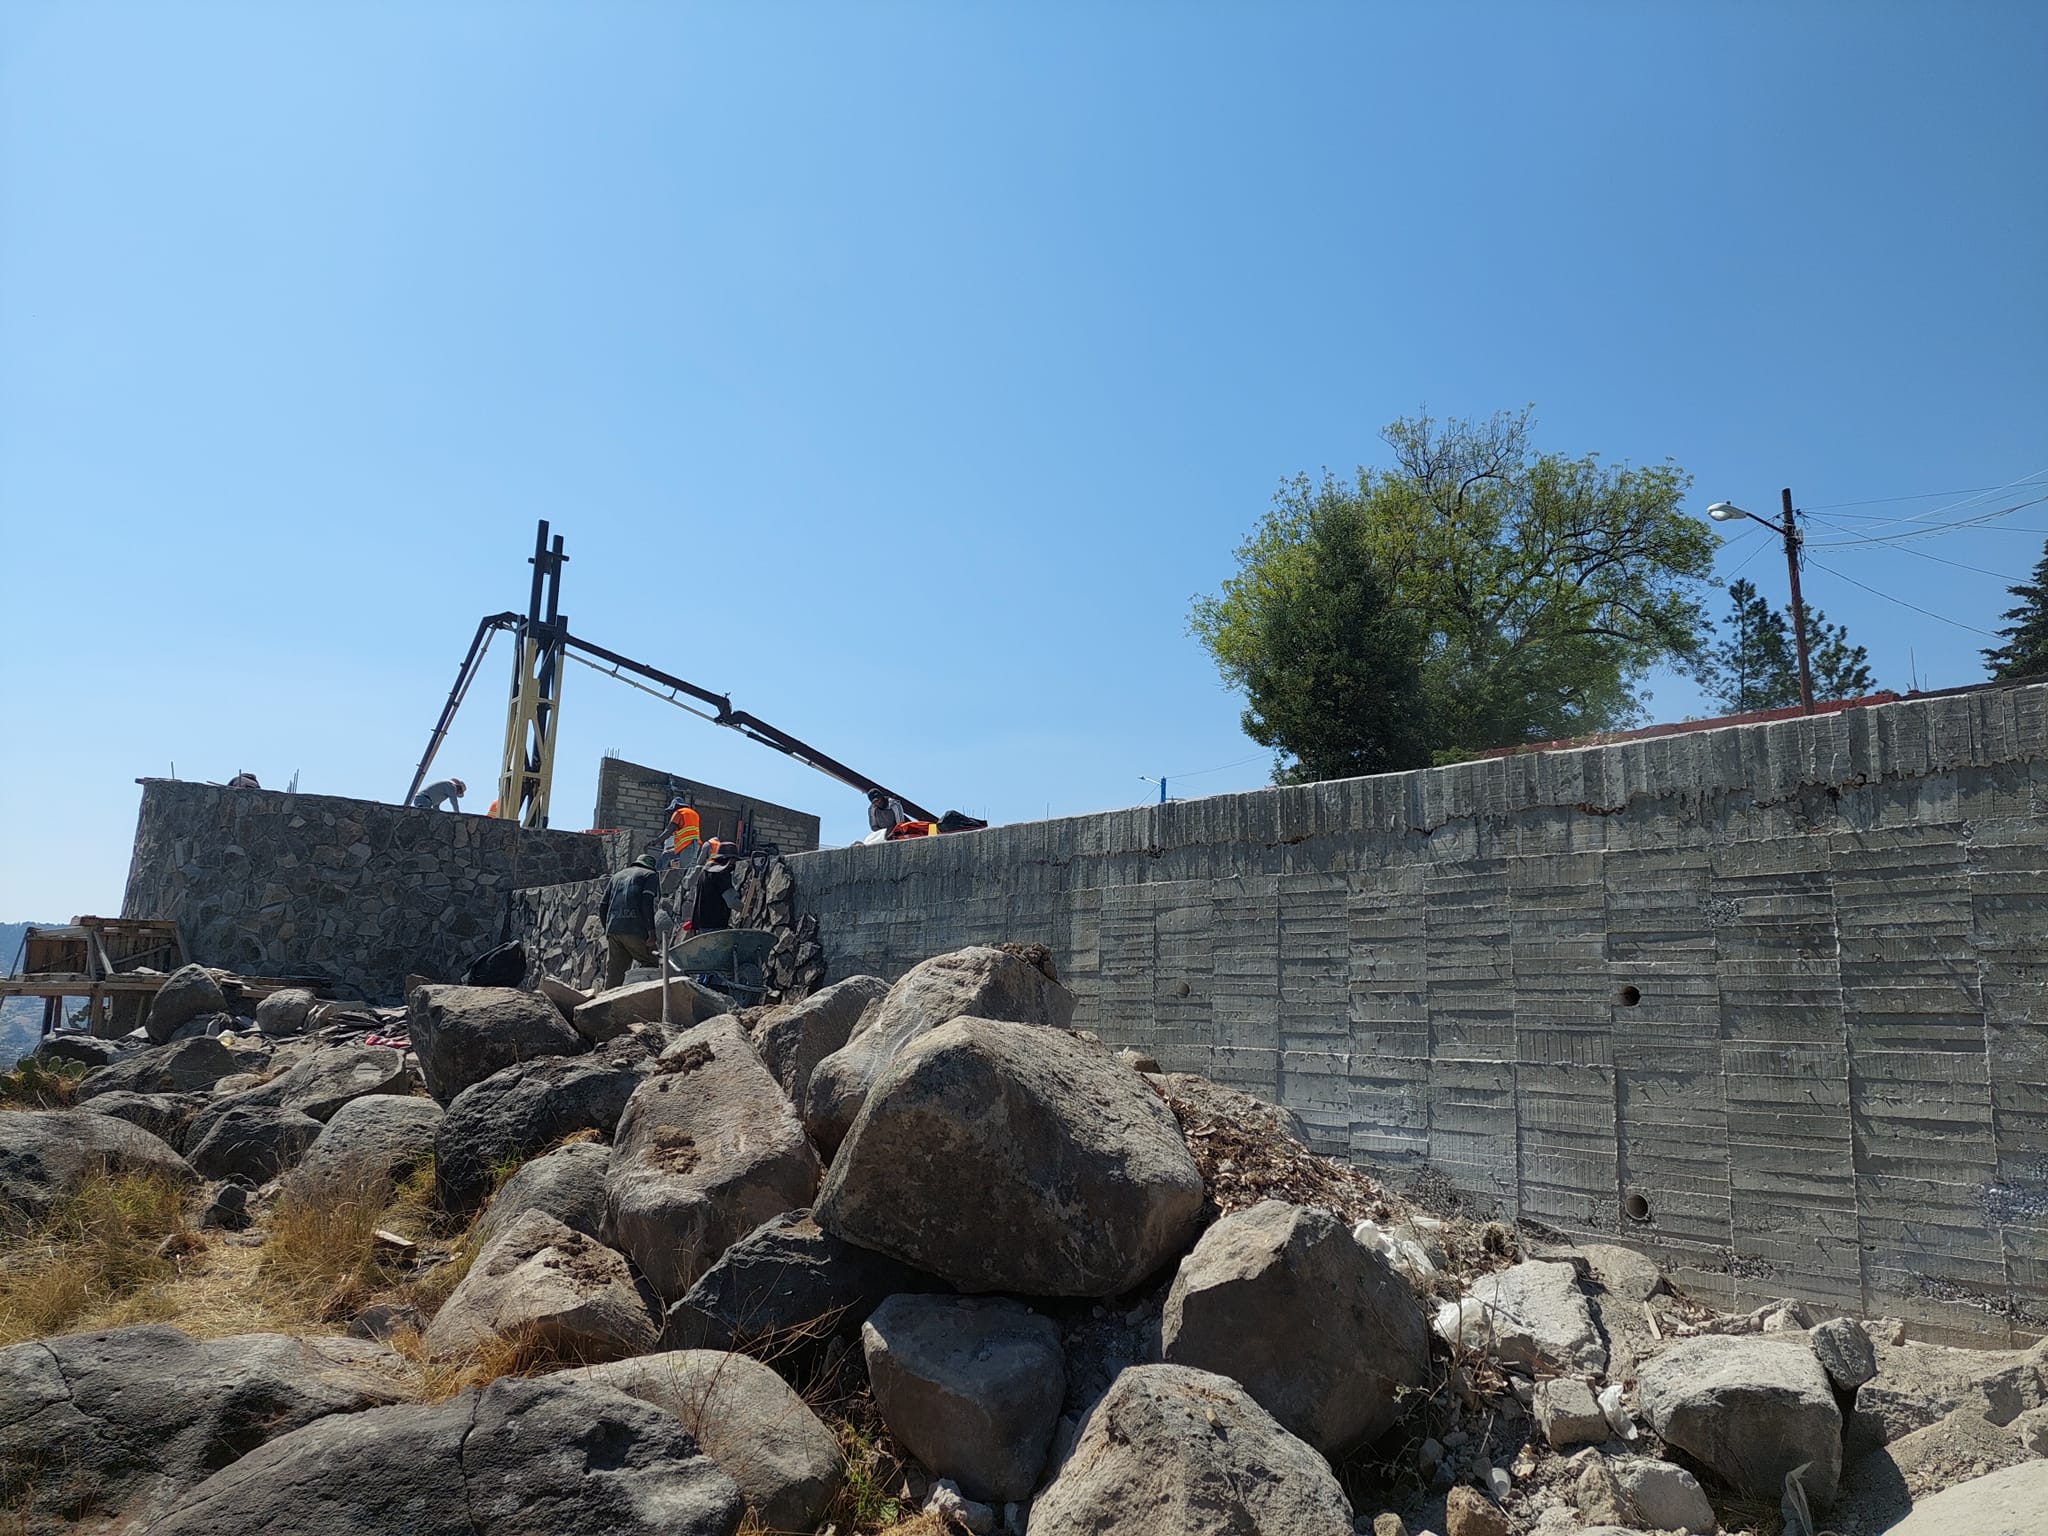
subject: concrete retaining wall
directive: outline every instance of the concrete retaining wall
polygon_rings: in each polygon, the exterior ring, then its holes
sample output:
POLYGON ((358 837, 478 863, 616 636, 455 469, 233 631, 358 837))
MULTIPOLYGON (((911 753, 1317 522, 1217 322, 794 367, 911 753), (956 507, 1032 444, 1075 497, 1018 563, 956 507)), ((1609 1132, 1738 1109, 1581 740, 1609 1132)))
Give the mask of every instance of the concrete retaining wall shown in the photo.
POLYGON ((1044 941, 1083 1000, 1078 1025, 1296 1108, 1322 1150, 1395 1170, 1429 1164, 1487 1205, 1575 1236, 1615 1235, 1661 1252, 1696 1288, 1723 1301, 1795 1295, 1848 1311, 1903 1316, 1933 1334, 1991 1343, 2048 1332, 2048 686, 1923 699, 1826 716, 1214 799, 794 858, 801 906, 818 917, 834 974, 897 974, 922 957, 973 941, 1044 941))
POLYGON ((593 826, 629 832, 635 852, 651 850, 668 832, 668 803, 676 795, 687 795, 699 813, 703 837, 734 840, 742 817, 752 830, 751 844, 772 844, 787 854, 816 849, 820 841, 820 819, 812 814, 760 800, 615 757, 601 759, 593 826))
POLYGON ((521 888, 595 878, 610 869, 616 840, 570 832, 526 831, 509 821, 341 798, 220 787, 179 781, 145 780, 123 911, 125 916, 176 919, 193 959, 249 974, 318 977, 342 993, 395 1002, 408 972, 454 978, 474 956, 503 940, 512 892, 521 888))

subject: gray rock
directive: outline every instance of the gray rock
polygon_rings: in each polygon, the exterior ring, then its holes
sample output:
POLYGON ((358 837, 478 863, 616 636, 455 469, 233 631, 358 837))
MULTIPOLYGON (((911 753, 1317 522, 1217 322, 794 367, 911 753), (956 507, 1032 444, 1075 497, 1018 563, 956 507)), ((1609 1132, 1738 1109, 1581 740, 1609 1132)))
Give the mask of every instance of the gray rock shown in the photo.
POLYGON ((1759 1336, 1705 1336, 1681 1341, 1641 1367, 1638 1382, 1639 1409, 1658 1434, 1749 1496, 1776 1501, 1786 1474, 1803 1463, 1811 1464, 1803 1484, 1816 1506, 1834 1502, 1842 1467, 1842 1420, 1829 1380, 1813 1353, 1798 1339, 1782 1340, 1759 1336))
POLYGON ((385 1408, 331 1418, 278 1438, 199 1485, 151 1530, 151 1536, 355 1536, 385 1532, 424 1536, 732 1536, 743 1513, 739 1491, 674 1416, 605 1386, 556 1375, 537 1379, 507 1377, 439 1404, 385 1408))
POLYGON ((2012 1422, 2010 1427, 2021 1448, 2033 1456, 2048 1457, 2048 1407, 2038 1407, 2023 1411, 2012 1422))
MULTIPOLYGON (((662 984, 658 976, 652 980, 630 984, 598 994, 574 1009, 571 1023, 581 1038, 599 1044, 618 1037, 634 1024, 660 1024, 662 1017, 662 984)), ((728 999, 682 974, 672 974, 669 980, 669 1028, 685 1030, 730 1010, 728 999)))
POLYGON ((208 1109, 187 1132, 186 1156, 193 1169, 208 1179, 239 1179, 258 1186, 294 1168, 323 1130, 320 1122, 295 1110, 270 1104, 232 1103, 208 1109))
POLYGON ((1065 1028, 1071 1021, 1076 1001, 1071 993, 1024 958, 1002 949, 979 945, 928 959, 904 975, 876 1006, 868 1024, 844 1046, 820 1059, 811 1076, 803 1103, 804 1123, 825 1156, 834 1156, 875 1082, 906 1047, 934 1029, 962 1016, 1065 1028))
POLYGON ((1850 1393, 1876 1377, 1877 1365, 1874 1347, 1868 1335, 1859 1323, 1847 1318, 1838 1318, 1822 1323, 1811 1332, 1810 1342, 1815 1354, 1833 1385, 1841 1392, 1850 1393))
POLYGON ((1236 1380, 1285 1428, 1332 1457, 1383 1433, 1399 1418, 1401 1392, 1424 1383, 1429 1361, 1429 1327, 1406 1282, 1380 1255, 1355 1240, 1346 1226, 1326 1211, 1267 1201, 1217 1220, 1181 1263, 1164 1308, 1160 1349, 1164 1361, 1214 1372, 1236 1380), (1313 1347, 1304 1347, 1304 1319, 1313 1319, 1313 1347))
POLYGON ((775 1215, 810 1204, 822 1169, 799 1120, 738 1023, 723 1017, 691 1030, 663 1053, 654 1072, 639 1085, 618 1123, 607 1181, 606 1239, 631 1257, 654 1291, 666 1302, 677 1301, 729 1245, 775 1215))
POLYGON ((226 997, 212 972, 197 964, 188 964, 173 972, 166 980, 151 1001, 144 1023, 145 1032, 152 1042, 162 1044, 170 1041, 174 1033, 193 1019, 224 1012, 228 1006, 226 997))
POLYGON ((807 1209, 779 1214, 730 1246, 669 1310, 663 1337, 666 1348, 743 1349, 757 1354, 782 1371, 806 1371, 820 1348, 833 1338, 855 1338, 870 1314, 892 1295, 948 1290, 944 1283, 882 1254, 850 1244, 822 1230, 807 1209))
POLYGON ((56 1531, 118 1518, 144 1523, 218 1468, 271 1439, 323 1417, 399 1401, 404 1394, 403 1363, 386 1348, 345 1340, 254 1334, 199 1341, 172 1327, 146 1326, 45 1339, 0 1350, 0 1483, 26 1532, 56 1531))
POLYGON ((543 1058, 509 1067, 466 1089, 449 1105, 436 1141, 436 1186, 441 1201, 452 1211, 472 1210, 491 1193, 495 1168, 542 1152, 574 1132, 592 1130, 609 1138, 635 1089, 653 1066, 653 1054, 645 1037, 631 1034, 578 1058, 543 1058))
POLYGON ((552 974, 542 974, 537 984, 537 990, 555 1004, 565 1019, 573 1021, 574 1010, 589 1000, 589 994, 552 974))
POLYGON ((2031 1460, 1947 1488, 1916 1502, 1906 1518, 1888 1529, 1887 1536, 1998 1536, 2039 1536, 2048 1526, 2048 1460, 2031 1460))
POLYGON ((602 1240, 606 1180, 612 1148, 599 1142, 579 1142, 566 1145, 523 1164, 501 1187, 478 1222, 470 1240, 481 1248, 526 1209, 538 1209, 574 1231, 602 1240))
POLYGON ((287 1037, 297 1035, 304 1029, 309 1012, 319 1000, 312 990, 298 988, 283 988, 269 994, 256 1005, 255 1021, 258 1032, 267 1037, 287 1037))
POLYGON ((1696 1477, 1676 1464, 1644 1456, 1610 1458, 1607 1464, 1615 1483, 1628 1502, 1634 1523, 1645 1529, 1686 1533, 1690 1536, 1703 1536, 1716 1530, 1718 1522, 1712 1505, 1696 1477))
POLYGON ((214 1037, 198 1037, 139 1051, 89 1077, 78 1089, 76 1101, 83 1104, 104 1093, 179 1094, 208 1090, 222 1077, 245 1069, 245 1060, 214 1037))
POLYGON ((138 1093, 122 1091, 113 1091, 96 1095, 78 1106, 92 1113, 111 1116, 138 1127, 174 1146, 181 1144, 194 1117, 209 1101, 203 1094, 138 1093))
POLYGON ((877 977, 862 975, 844 979, 806 998, 777 1007, 753 1029, 754 1043, 770 1072, 794 1104, 803 1105, 812 1075, 821 1059, 844 1046, 869 1009, 875 1007, 890 989, 877 977))
POLYGON ((325 1122, 349 1101, 374 1094, 404 1094, 408 1086, 403 1053, 382 1047, 332 1046, 311 1050, 265 1082, 230 1094, 219 1094, 196 1114, 186 1133, 185 1145, 190 1149, 211 1138, 216 1125, 230 1114, 249 1120, 249 1112, 277 1111, 325 1122))
POLYGON ((461 1355, 499 1339, 523 1338, 559 1361, 597 1363, 653 1350, 659 1330, 652 1297, 634 1278, 623 1256, 584 1234, 574 1231, 541 1212, 528 1210, 512 1221, 480 1252, 468 1272, 435 1315, 421 1342, 436 1359, 461 1355))
POLYGON ((1550 1447, 1561 1450, 1584 1444, 1600 1444, 1609 1439, 1612 1433, 1606 1417, 1589 1385, 1575 1378, 1554 1378, 1536 1383, 1533 1407, 1536 1420, 1550 1447))
POLYGON ((1059 1029, 962 1017, 928 1031, 906 1045, 876 1082, 819 1195, 815 1216, 825 1230, 950 1281, 962 1290, 1073 1297, 1112 1296, 1133 1289, 1180 1253, 1195 1235, 1203 1193, 1202 1180, 1170 1111, 1145 1084, 1099 1045, 1090 1045, 1059 1029))
POLYGON ((862 1344, 873 1394, 893 1437, 935 1475, 953 1480, 972 1499, 999 1503, 1028 1499, 1036 1488, 1065 1392, 1061 1334, 1053 1321, 1010 1299, 903 1295, 885 1300, 862 1327, 862 1344))
POLYGON ((759 1524, 773 1531, 811 1531, 822 1521, 843 1484, 845 1468, 836 1438, 794 1391, 770 1368, 746 1356, 708 1350, 688 1350, 650 1355, 593 1367, 577 1373, 580 1379, 609 1386, 675 1415, 722 1471, 734 1481, 759 1524))
POLYGON ((246 1230, 254 1221, 248 1210, 250 1190, 244 1185, 225 1181, 218 1186, 202 1213, 200 1222, 201 1228, 234 1231, 246 1230))
POLYGON ((1058 1476, 1031 1506, 1029 1536, 1350 1536, 1352 1510, 1327 1462, 1307 1444, 1290 1435, 1236 1383, 1222 1376, 1178 1366, 1156 1365, 1128 1368, 1089 1414, 1058 1476))
POLYGON ((322 1128, 298 1167, 301 1178, 332 1178, 355 1170, 397 1179, 423 1165, 432 1155, 443 1110, 430 1099, 377 1093, 353 1100, 336 1111, 322 1128))
POLYGON ((1596 1375, 1606 1372, 1609 1353, 1572 1265, 1560 1262, 1527 1261, 1479 1278, 1470 1288, 1463 1313, 1462 1340, 1466 1347, 1484 1350, 1502 1361, 1536 1373, 1579 1372, 1596 1375))
POLYGON ((1593 1277, 1603 1290, 1626 1301, 1640 1303, 1665 1290, 1668 1286, 1656 1262, 1636 1250, 1613 1244, 1587 1244, 1578 1249, 1593 1277))
POLYGON ((88 1176, 104 1167, 118 1173, 160 1173, 181 1183, 194 1182, 194 1170, 174 1149, 147 1131, 115 1116, 78 1110, 0 1112, 0 1203, 33 1220, 45 1216, 53 1203, 76 1193, 88 1176))
POLYGON ((533 1058, 576 1055, 588 1049, 588 1042, 569 1025, 551 1003, 536 994, 515 989, 430 985, 413 990, 407 1003, 410 1038, 428 1092, 443 1105, 449 1105, 460 1092, 503 1069, 533 1058))
POLYGON ((96 1068, 112 1065, 127 1053, 123 1043, 110 1039, 102 1039, 67 1032, 44 1036, 28 1057, 44 1065, 61 1061, 96 1068))

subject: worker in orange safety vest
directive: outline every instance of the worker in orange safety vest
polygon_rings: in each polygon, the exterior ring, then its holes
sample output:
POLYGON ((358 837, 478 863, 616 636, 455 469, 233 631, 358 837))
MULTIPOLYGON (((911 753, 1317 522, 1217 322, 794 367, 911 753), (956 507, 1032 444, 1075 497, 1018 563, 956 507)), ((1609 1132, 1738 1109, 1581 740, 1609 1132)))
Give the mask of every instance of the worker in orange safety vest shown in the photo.
POLYGON ((701 820, 698 812, 681 796, 669 802, 669 831, 665 841, 661 863, 663 870, 673 864, 686 861, 694 857, 701 841, 701 820))

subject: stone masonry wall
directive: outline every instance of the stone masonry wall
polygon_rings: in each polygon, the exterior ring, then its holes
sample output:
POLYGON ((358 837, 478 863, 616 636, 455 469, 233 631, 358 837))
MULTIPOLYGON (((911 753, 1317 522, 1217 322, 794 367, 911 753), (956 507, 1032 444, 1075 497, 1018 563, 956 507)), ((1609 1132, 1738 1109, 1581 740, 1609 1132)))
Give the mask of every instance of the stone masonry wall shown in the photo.
POLYGON ((601 878, 522 890, 512 893, 509 937, 527 945, 533 975, 547 973, 589 993, 601 988, 607 950, 599 907, 610 877, 601 878))
POLYGON ((699 813, 704 837, 734 838, 742 813, 753 826, 755 843, 772 843, 785 853, 815 850, 821 841, 819 817, 611 756, 601 760, 593 826, 629 832, 635 852, 650 850, 668 829, 668 804, 675 795, 688 793, 699 813))
POLYGON ((453 978, 473 957, 503 940, 514 890, 600 876, 611 867, 613 840, 571 832, 527 831, 508 821, 348 799, 145 779, 123 915, 177 920, 193 959, 249 974, 318 977, 335 990, 377 1001, 396 1001, 408 972, 453 978))
POLYGON ((920 958, 974 941, 1044 941, 1082 1000, 1077 1025, 1295 1108, 1321 1150, 1399 1172, 1427 1164, 1487 1205, 1579 1238, 1614 1235, 1659 1252, 1697 1289, 1724 1302, 1795 1295, 1847 1311, 1904 1316, 1929 1333, 1994 1344, 2048 1330, 2048 686, 1921 699, 1830 715, 804 855, 794 860, 801 909, 817 916, 834 977, 865 971, 893 978, 920 958))

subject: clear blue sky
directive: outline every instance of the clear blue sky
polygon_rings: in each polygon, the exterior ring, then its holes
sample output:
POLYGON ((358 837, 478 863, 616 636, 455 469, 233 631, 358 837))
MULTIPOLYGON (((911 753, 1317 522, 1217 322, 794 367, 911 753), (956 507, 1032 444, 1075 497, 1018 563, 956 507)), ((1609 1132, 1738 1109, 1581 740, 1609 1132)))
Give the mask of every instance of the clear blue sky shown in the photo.
MULTIPOLYGON (((1418 408, 1469 415, 1534 402, 1543 446, 1685 466, 1697 508, 1723 496, 1768 510, 1788 483, 1807 508, 2007 483, 2048 468, 2048 5, 1153 5, 45 4, 14 0, 0 14, 0 627, 8 664, 0 752, 0 918, 117 909, 141 774, 180 774, 392 799, 403 789, 477 617, 523 603, 533 520, 548 516, 569 541, 565 604, 579 632, 703 683, 925 801, 1007 820, 1133 804, 1165 770, 1191 795, 1257 785, 1267 769, 1184 622, 1284 475, 1373 460, 1382 423, 1418 408)), ((573 669, 564 703, 556 824, 584 825, 603 749, 821 812, 832 840, 864 827, 857 795, 591 673, 573 669)), ((2004 604, 2001 579, 1920 558, 1912 548, 2017 578, 2040 556, 2047 505, 1980 533, 1814 553, 1838 571, 1984 630, 2004 604)), ((1984 640, 1810 571, 1809 598, 1870 644, 1881 684, 1971 682, 1984 640)), ((506 657, 500 651, 440 764, 482 787, 495 776, 506 657)), ((1822 512, 1865 523, 1942 506, 1936 498, 1822 512)), ((1783 564, 1767 551, 1745 571, 1782 600, 1783 564)), ((1701 712, 1696 693, 1660 687, 1660 717, 1701 712)))

